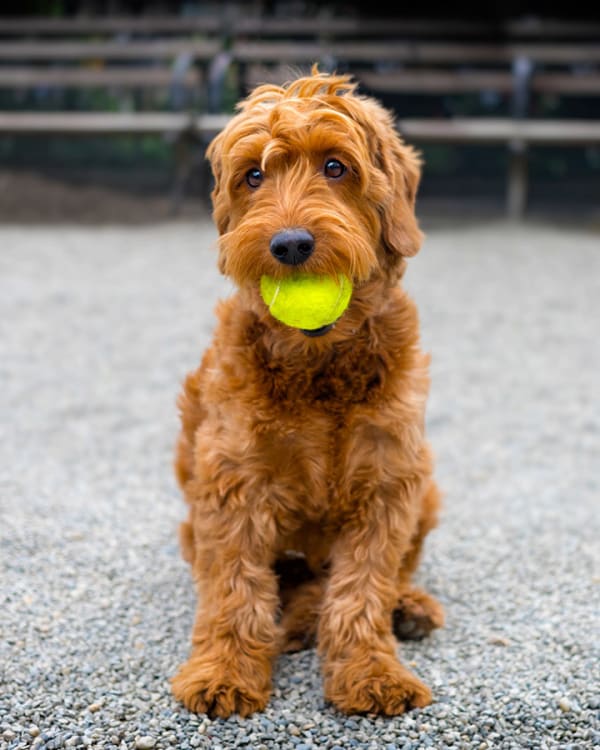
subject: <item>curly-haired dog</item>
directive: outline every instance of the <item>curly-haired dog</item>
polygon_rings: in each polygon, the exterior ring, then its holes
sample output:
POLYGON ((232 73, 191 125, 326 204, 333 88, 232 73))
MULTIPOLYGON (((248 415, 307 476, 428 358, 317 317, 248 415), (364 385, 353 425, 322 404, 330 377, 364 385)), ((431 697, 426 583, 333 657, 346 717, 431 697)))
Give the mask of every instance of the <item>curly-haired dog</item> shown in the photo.
POLYGON ((396 659, 396 637, 421 637, 443 623, 443 609, 431 596, 410 584, 426 533, 435 525, 440 495, 432 478, 432 455, 424 434, 424 414, 428 388, 428 357, 420 351, 417 310, 399 284, 407 257, 417 253, 422 239, 413 211, 420 170, 419 158, 396 134, 390 114, 374 100, 358 95, 348 77, 315 72, 283 86, 261 85, 240 104, 238 112, 208 148, 214 176, 214 216, 219 232, 219 269, 236 283, 237 293, 219 305, 217 331, 199 369, 187 377, 179 402, 182 424, 176 459, 176 472, 189 506, 189 520, 181 525, 182 554, 191 564, 199 595, 191 656, 172 680, 173 694, 190 709, 223 717, 265 709, 269 697, 273 662, 278 653, 317 644, 322 663, 325 696, 343 711, 394 714, 430 703, 431 691, 396 659), (272 317, 258 290, 262 275, 284 278, 300 265, 315 275, 345 274, 354 284, 350 304, 336 324, 315 332, 289 327, 272 317))

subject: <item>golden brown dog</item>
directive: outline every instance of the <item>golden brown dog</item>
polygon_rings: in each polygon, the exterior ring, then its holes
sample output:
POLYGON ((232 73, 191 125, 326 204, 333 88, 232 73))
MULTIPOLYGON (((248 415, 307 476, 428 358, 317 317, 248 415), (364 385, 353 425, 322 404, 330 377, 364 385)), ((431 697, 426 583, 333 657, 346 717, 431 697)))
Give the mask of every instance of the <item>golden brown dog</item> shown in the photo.
POLYGON ((174 695, 191 710, 225 716, 263 710, 270 696, 272 663, 279 652, 317 644, 322 663, 325 696, 343 711, 394 714, 430 703, 430 690, 397 661, 395 636, 420 637, 443 623, 443 609, 430 595, 410 585, 425 534, 435 525, 440 495, 432 478, 432 456, 424 434, 424 414, 428 388, 428 358, 420 351, 417 309, 399 285, 407 257, 416 254, 423 239, 413 212, 420 171, 419 158, 398 138, 390 114, 375 101, 358 95, 348 77, 314 72, 283 87, 263 84, 252 93, 207 150, 214 174, 214 217, 220 234, 218 267, 237 284, 237 293, 218 307, 218 328, 198 370, 187 377, 179 402, 182 424, 176 459, 177 475, 189 506, 189 520, 180 527, 183 555, 191 564, 199 595, 191 656, 172 681, 174 695), (312 274, 347 274, 354 288, 350 305, 335 325, 311 334, 275 321, 258 293, 262 274, 282 278, 300 265, 312 274))

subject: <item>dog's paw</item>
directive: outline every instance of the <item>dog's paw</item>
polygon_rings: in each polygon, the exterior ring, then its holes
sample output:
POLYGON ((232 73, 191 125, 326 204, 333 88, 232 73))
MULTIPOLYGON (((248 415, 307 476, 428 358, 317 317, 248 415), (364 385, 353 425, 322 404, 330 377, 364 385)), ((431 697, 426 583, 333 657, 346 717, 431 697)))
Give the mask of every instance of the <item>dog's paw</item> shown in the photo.
POLYGON ((270 691, 270 680, 258 664, 252 676, 243 680, 234 668, 215 667, 197 657, 192 657, 171 680, 172 691, 175 698, 183 703, 188 710, 197 713, 205 713, 212 717, 226 718, 235 713, 245 717, 255 712, 264 710, 268 702, 270 691))
POLYGON ((399 640, 419 640, 427 636, 434 629, 442 627, 445 619, 443 607, 436 599, 426 592, 417 588, 407 588, 400 596, 392 616, 392 622, 393 632, 399 640))
POLYGON ((386 656, 349 666, 333 669, 325 685, 325 696, 345 713, 375 713, 390 716, 401 714, 413 708, 420 708, 429 704, 432 698, 430 690, 392 657, 386 656))

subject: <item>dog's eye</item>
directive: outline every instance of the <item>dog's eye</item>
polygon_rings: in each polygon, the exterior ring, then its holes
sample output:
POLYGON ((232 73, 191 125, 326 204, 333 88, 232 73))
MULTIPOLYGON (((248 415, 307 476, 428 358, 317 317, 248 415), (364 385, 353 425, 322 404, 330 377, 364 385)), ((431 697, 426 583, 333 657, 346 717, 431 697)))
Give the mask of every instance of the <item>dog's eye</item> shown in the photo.
POLYGON ((246 173, 245 178, 246 182, 250 188, 255 188, 259 187, 263 179, 263 175, 260 169, 256 168, 252 168, 246 173))
POLYGON ((335 159, 328 159, 325 163, 323 170, 323 172, 326 177, 335 179, 341 177, 346 171, 346 167, 339 160, 335 159))

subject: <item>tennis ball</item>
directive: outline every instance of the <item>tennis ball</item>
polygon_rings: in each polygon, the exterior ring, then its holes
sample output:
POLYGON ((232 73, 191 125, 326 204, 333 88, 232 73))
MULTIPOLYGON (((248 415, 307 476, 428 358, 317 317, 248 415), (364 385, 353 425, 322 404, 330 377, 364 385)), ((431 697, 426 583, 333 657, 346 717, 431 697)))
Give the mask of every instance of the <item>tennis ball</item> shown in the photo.
POLYGON ((341 316, 349 304, 352 292, 352 285, 348 277, 340 273, 337 279, 330 276, 299 273, 279 280, 269 276, 262 276, 260 283, 260 293, 272 316, 288 326, 310 331, 332 324, 341 316))

